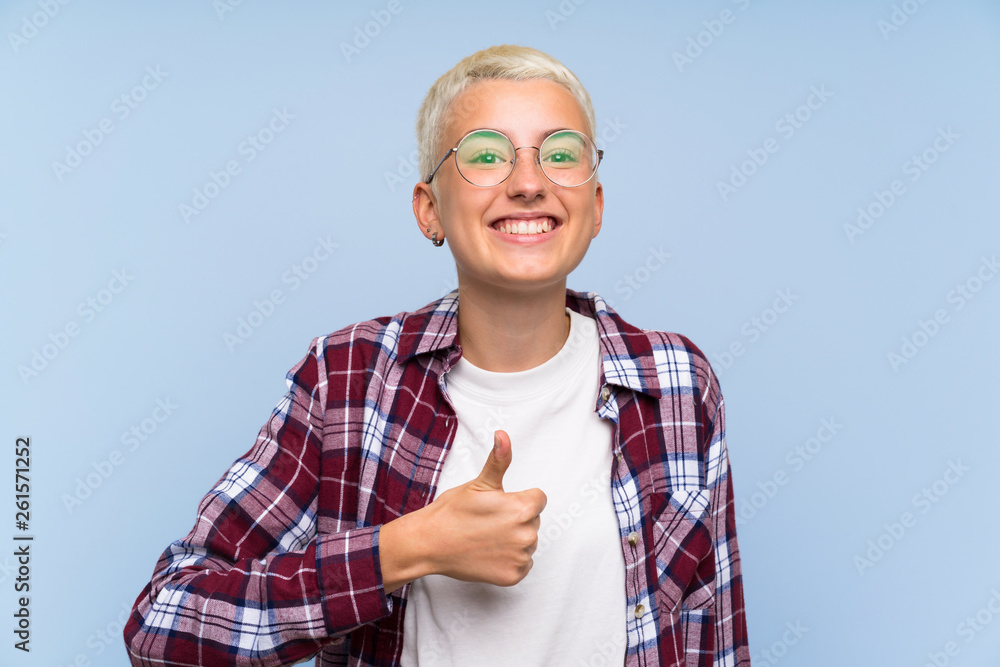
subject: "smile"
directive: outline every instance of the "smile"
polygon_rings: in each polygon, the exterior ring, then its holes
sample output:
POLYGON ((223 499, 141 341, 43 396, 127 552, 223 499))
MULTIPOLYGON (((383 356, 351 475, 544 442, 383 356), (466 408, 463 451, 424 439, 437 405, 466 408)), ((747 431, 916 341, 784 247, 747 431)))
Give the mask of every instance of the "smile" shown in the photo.
POLYGON ((559 226, 555 219, 548 217, 543 218, 534 218, 529 220, 525 219, 509 218, 497 221, 491 225, 491 228, 506 235, 539 235, 549 233, 559 226))

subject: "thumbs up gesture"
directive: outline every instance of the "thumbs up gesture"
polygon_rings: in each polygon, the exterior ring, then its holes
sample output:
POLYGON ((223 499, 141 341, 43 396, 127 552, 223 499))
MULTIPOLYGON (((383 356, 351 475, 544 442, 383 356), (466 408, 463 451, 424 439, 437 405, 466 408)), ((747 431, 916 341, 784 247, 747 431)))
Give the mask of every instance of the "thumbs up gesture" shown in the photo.
POLYGON ((521 581, 532 568, 532 555, 536 548, 541 512, 546 504, 546 495, 538 487, 511 493, 503 491, 503 477, 512 459, 510 439, 506 432, 499 430, 494 433, 494 447, 477 477, 462 485, 444 491, 426 508, 428 536, 438 546, 430 556, 432 571, 460 580, 484 582, 502 586, 511 586, 521 581))
POLYGON ((508 434, 504 431, 494 431, 494 446, 489 455, 479 476, 469 483, 481 490, 494 490, 503 491, 502 480, 512 458, 512 452, 508 434))

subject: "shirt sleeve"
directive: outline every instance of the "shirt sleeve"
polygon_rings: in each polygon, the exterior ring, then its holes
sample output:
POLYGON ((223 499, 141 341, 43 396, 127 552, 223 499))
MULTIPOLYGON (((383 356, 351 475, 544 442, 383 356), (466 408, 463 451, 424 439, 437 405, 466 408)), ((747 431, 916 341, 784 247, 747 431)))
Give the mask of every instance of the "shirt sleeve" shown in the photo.
MULTIPOLYGON (((306 356, 287 375, 288 391, 275 408, 250 450, 235 462, 199 504, 194 527, 187 536, 169 545, 158 560, 151 579, 137 598, 123 633, 132 665, 281 665, 301 661, 334 643, 356 627, 389 615, 393 604, 383 589, 379 557, 379 526, 364 526, 336 533, 318 534, 316 518, 326 394, 325 358, 316 338, 306 356)), ((356 525, 353 515, 341 515, 344 525, 356 525)), ((351 497, 348 488, 333 497, 351 497)), ((325 478, 324 483, 343 483, 325 478)))
POLYGON ((709 488, 713 531, 713 549, 715 556, 715 589, 713 616, 714 621, 715 651, 713 663, 714 667, 749 667, 750 660, 739 551, 737 541, 734 495, 725 435, 725 417, 724 402, 714 372, 711 378, 708 399, 705 406, 706 414, 714 414, 709 431, 706 481, 709 488))

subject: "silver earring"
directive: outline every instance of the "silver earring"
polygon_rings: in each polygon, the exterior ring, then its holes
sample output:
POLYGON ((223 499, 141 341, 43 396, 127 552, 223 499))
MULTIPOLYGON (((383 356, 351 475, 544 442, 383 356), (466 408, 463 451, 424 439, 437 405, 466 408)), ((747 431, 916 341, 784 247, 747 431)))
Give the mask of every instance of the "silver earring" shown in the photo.
POLYGON ((444 244, 444 239, 442 238, 439 242, 437 239, 437 232, 434 232, 432 236, 432 242, 435 247, 439 247, 444 244))

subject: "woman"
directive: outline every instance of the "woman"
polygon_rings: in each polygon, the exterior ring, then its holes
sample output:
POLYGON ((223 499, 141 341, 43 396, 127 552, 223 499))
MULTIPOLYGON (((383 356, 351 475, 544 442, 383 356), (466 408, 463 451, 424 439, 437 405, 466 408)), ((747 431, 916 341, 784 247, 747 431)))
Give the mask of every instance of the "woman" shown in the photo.
POLYGON ((417 130, 423 182, 414 187, 413 209, 422 233, 438 247, 447 239, 457 267, 459 288, 420 309, 358 323, 314 340, 306 357, 287 375, 289 390, 254 443, 202 501, 192 533, 166 548, 135 606, 124 635, 133 664, 288 664, 317 654, 316 664, 405 665, 750 664, 721 392, 704 354, 682 335, 639 329, 623 321, 596 293, 566 289, 566 277, 579 264, 602 225, 603 192, 596 173, 603 154, 594 146, 595 119, 589 96, 572 72, 548 55, 526 47, 496 46, 466 57, 432 86, 419 112, 417 130))

